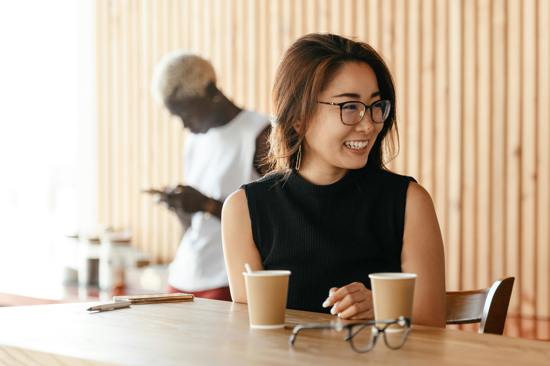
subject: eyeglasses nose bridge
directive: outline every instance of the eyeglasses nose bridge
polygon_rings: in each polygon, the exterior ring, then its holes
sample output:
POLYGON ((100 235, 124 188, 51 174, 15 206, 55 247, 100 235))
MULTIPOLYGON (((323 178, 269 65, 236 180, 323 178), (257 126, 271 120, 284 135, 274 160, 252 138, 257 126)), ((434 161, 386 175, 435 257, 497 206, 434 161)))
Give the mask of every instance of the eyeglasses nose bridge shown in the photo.
POLYGON ((368 126, 369 126, 368 122, 370 121, 370 126, 373 127, 375 122, 373 121, 371 111, 371 107, 363 104, 363 109, 360 115, 360 119, 356 122, 355 126, 359 126, 365 119, 365 116, 368 115, 367 127, 368 126))

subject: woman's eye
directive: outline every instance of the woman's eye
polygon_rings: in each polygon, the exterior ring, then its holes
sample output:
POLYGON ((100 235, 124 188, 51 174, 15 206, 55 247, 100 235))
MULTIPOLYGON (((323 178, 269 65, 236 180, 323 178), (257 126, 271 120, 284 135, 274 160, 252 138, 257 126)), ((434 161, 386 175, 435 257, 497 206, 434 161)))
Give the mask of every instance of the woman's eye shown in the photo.
POLYGON ((386 104, 385 101, 378 101, 372 104, 373 109, 374 108, 384 109, 386 104))
POLYGON ((343 106, 343 108, 344 110, 353 111, 357 110, 358 108, 357 104, 347 104, 343 106))

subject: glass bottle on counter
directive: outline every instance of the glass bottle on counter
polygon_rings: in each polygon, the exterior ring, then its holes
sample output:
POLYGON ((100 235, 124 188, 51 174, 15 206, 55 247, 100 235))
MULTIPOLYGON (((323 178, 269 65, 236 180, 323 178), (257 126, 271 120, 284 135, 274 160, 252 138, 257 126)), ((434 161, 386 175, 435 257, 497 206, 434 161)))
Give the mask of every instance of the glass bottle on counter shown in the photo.
POLYGON ((107 231, 101 237, 101 241, 99 261, 99 286, 101 291, 110 292, 114 294, 120 293, 124 290, 125 284, 125 270, 127 262, 127 256, 131 239, 130 233, 124 232, 113 232, 107 231))
POLYGON ((99 246, 100 242, 99 237, 92 235, 80 235, 80 238, 78 252, 78 286, 84 288, 88 288, 98 286, 99 258, 99 246))

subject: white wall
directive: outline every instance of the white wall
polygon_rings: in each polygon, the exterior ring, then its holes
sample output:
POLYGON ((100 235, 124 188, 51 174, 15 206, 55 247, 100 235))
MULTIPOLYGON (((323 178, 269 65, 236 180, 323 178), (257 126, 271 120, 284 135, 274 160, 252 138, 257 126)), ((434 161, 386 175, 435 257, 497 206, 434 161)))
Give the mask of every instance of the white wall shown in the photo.
POLYGON ((95 187, 95 164, 93 160, 95 144, 95 119, 93 113, 93 12, 92 0, 53 0, 20 0, 0 3, 0 44, 2 49, 0 63, 0 292, 32 285, 38 279, 52 278, 56 274, 52 266, 56 258, 55 248, 66 232, 74 231, 94 217, 95 187), (83 201, 76 197, 87 197, 83 201))

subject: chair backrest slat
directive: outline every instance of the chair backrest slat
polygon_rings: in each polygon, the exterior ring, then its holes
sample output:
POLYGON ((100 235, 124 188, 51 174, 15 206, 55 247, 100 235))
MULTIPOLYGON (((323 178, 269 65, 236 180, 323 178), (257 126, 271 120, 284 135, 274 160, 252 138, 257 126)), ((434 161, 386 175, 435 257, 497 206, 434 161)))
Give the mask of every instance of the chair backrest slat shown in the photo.
POLYGON ((480 333, 502 334, 504 330, 504 327, 514 282, 514 278, 510 277, 495 282, 488 291, 487 298, 483 309, 483 313, 480 326, 480 333))
POLYGON ((461 291, 447 292, 447 324, 455 324, 480 323, 480 333, 502 334, 503 332, 509 303, 514 281, 513 277, 495 281, 490 288, 472 291, 461 291))
POLYGON ((483 314, 483 309, 487 295, 488 290, 480 290, 476 291, 467 291, 447 292, 447 324, 460 324, 480 322, 483 314))

